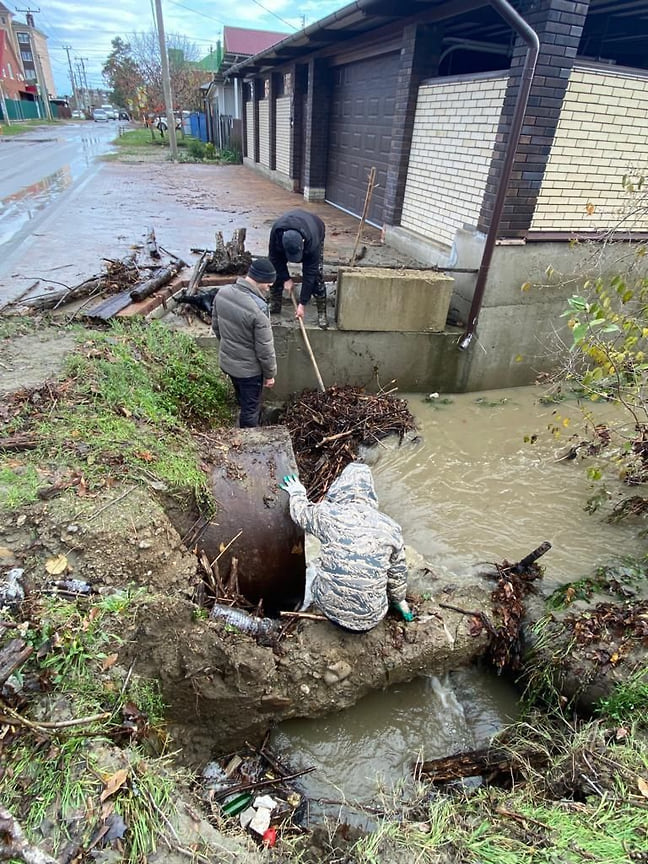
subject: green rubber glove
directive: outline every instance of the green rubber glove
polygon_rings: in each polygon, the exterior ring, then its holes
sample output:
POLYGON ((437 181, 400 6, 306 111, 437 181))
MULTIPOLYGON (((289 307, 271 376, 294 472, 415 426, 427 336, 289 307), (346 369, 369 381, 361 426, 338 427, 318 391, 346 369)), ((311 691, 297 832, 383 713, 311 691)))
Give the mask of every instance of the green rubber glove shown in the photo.
POLYGON ((399 613, 405 622, 409 623, 414 620, 414 616, 409 607, 406 601, 404 601, 397 603, 393 604, 393 606, 399 613))
POLYGON ((280 485, 280 488, 292 495, 298 493, 306 494, 306 490, 302 483, 298 480, 297 476, 293 474, 284 476, 283 481, 280 485))

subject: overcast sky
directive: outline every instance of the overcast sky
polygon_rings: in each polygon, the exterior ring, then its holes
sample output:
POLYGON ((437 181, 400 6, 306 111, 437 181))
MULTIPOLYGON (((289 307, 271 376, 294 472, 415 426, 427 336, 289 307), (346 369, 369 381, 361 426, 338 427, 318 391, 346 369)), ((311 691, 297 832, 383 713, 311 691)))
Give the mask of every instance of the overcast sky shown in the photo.
MULTIPOLYGON (((116 35, 126 40, 135 32, 150 32, 153 28, 154 0, 42 0, 32 8, 41 10, 34 13, 35 26, 48 37, 49 52, 58 95, 68 95, 71 91, 68 61, 64 46, 70 46, 70 56, 76 72, 75 60, 83 57, 89 87, 104 87, 101 69, 111 50, 111 41, 116 35)), ((197 45, 201 56, 206 56, 222 36, 222 27, 226 25, 293 33, 346 5, 351 0, 304 0, 300 3, 289 0, 174 0, 161 0, 166 34, 179 34, 197 45)), ((15 11, 32 5, 4 0, 4 4, 15 14, 18 20, 25 21, 24 12, 15 11)))

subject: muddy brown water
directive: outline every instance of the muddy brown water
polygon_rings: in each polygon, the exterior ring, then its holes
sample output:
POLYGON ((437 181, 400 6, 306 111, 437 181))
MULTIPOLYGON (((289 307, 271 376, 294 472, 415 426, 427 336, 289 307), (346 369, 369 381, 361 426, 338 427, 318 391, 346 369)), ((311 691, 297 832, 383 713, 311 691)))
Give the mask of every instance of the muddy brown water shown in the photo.
MULTIPOLYGON (((538 387, 444 396, 428 401, 422 394, 403 394, 417 420, 419 440, 401 445, 391 440, 363 454, 371 464, 381 508, 402 524, 406 544, 418 550, 443 580, 483 562, 517 561, 546 539, 553 547, 540 561, 545 570, 542 590, 546 595, 558 585, 585 576, 623 554, 645 554, 646 544, 634 523, 609 524, 603 515, 586 513, 585 504, 597 487, 588 480, 587 470, 596 460, 557 461, 583 432, 583 408, 576 402, 542 405, 538 387)), ((298 770, 315 765, 318 769, 301 780, 311 800, 309 817, 316 820, 323 810, 353 822, 366 822, 368 815, 340 806, 339 801, 377 808, 407 790, 413 761, 419 756, 427 760, 481 745, 516 716, 518 695, 512 685, 484 670, 457 670, 441 680, 431 676, 368 697, 349 710, 318 720, 285 722, 273 735, 273 749, 298 770)), ((595 407, 596 419, 615 425, 626 419, 608 405, 595 407)), ((611 475, 606 479, 615 499, 632 493, 611 475)))

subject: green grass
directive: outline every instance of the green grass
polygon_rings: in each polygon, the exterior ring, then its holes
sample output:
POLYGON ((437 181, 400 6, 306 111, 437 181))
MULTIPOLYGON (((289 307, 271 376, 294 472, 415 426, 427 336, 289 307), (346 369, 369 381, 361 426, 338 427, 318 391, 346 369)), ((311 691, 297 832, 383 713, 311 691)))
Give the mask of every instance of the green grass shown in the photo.
POLYGON ((216 359, 202 351, 191 338, 156 322, 116 323, 109 330, 92 332, 79 328, 80 348, 69 357, 63 376, 64 388, 36 416, 28 400, 7 426, 7 433, 30 433, 39 443, 36 449, 21 453, 20 463, 7 457, 0 459, 0 507, 10 510, 36 499, 38 490, 47 480, 48 466, 56 466, 56 477, 77 483, 80 477, 88 488, 98 488, 113 478, 139 483, 152 481, 173 493, 191 493, 199 502, 207 498, 207 481, 191 431, 227 424, 231 418, 231 388, 218 369, 216 359))
POLYGON ((610 696, 601 700, 597 706, 597 714, 612 722, 621 726, 629 726, 648 727, 648 669, 640 668, 630 675, 626 681, 616 686, 610 696))
MULTIPOLYGON (((163 158, 168 158, 169 144, 168 133, 163 138, 155 128, 152 133, 150 128, 143 127, 126 131, 112 142, 118 149, 115 153, 107 154, 103 158, 107 160, 118 160, 125 157, 135 157, 147 154, 152 156, 159 155, 163 158)), ((229 150, 217 150, 211 142, 206 143, 192 136, 177 131, 176 136, 178 151, 178 162, 206 162, 210 164, 235 164, 241 162, 240 154, 229 150)))
POLYGON ((39 120, 31 120, 13 121, 9 124, 4 121, 0 121, 0 127, 2 130, 2 137, 21 135, 38 127, 47 126, 55 126, 60 125, 65 121, 57 120, 49 120, 45 119, 39 120))

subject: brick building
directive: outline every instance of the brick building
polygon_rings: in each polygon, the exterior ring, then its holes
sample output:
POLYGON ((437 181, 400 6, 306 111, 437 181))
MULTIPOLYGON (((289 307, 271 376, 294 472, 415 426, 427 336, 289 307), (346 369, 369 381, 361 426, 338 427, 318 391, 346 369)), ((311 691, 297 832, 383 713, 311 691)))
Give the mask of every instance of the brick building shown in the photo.
MULTIPOLYGON (((453 0, 403 0, 397 5, 378 0, 359 0, 229 70, 244 81, 245 162, 310 201, 324 200, 355 215, 361 215, 370 167, 376 167, 377 180, 368 220, 384 229, 386 241, 430 264, 479 269, 489 231, 496 234, 496 246, 481 309, 482 343, 488 342, 488 306, 508 307, 512 321, 528 318, 529 301, 518 298, 523 278, 539 278, 553 257, 561 260, 573 236, 599 236, 616 224, 623 201, 622 177, 646 170, 648 122, 648 0, 453 0), (510 7, 538 34, 539 51, 518 134, 513 133, 517 96, 527 76, 528 43, 501 9, 510 7), (504 202, 493 219, 504 167, 510 168, 504 202)), ((475 276, 457 276, 453 304, 464 319, 474 312, 475 276)), ((510 374, 508 384, 523 383, 532 375, 531 357, 510 374)), ((646 215, 628 227, 638 237, 648 235, 646 215)), ((545 294, 556 316, 564 305, 564 296, 545 294)), ((488 376, 475 386, 490 386, 488 376)))
POLYGON ((4 4, 0 3, 0 98, 15 100, 21 99, 21 94, 27 93, 23 68, 13 41, 13 34, 11 25, 13 16, 4 4))

